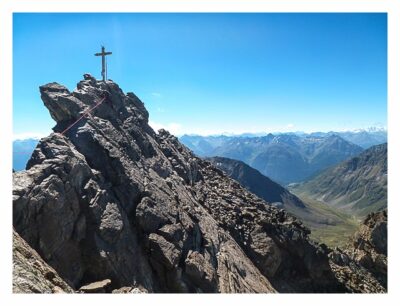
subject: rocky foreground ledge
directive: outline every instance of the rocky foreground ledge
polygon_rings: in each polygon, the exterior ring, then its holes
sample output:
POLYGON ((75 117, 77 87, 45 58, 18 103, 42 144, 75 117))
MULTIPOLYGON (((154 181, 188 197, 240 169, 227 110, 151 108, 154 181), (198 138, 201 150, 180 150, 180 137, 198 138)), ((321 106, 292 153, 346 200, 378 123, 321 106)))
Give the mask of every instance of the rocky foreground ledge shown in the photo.
POLYGON ((42 139, 33 153, 26 170, 13 174, 13 220, 16 233, 14 237, 14 292, 114 292, 118 293, 161 292, 249 292, 262 293, 285 292, 385 292, 382 282, 367 269, 354 260, 338 263, 344 251, 336 250, 337 256, 324 245, 316 244, 308 239, 309 230, 282 209, 277 209, 250 193, 211 164, 197 157, 164 129, 156 134, 148 124, 148 113, 143 104, 133 93, 125 94, 113 81, 101 82, 86 74, 85 79, 79 82, 75 91, 71 92, 63 86, 54 82, 40 87, 41 96, 52 117, 57 123, 52 134, 42 139), (347 280, 356 274, 368 282, 368 288, 347 280), (105 97, 104 101, 75 125, 70 125, 105 97), (39 265, 28 264, 33 260, 39 265))

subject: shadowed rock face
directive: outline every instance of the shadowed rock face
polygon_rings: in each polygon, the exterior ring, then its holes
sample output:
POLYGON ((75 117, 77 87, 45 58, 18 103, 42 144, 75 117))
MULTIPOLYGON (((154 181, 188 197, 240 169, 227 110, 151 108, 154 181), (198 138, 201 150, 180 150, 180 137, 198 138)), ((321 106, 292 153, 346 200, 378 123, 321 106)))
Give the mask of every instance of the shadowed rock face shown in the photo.
POLYGON ((13 216, 15 229, 42 257, 66 281, 76 290, 84 285, 105 280, 112 280, 107 290, 112 291, 118 288, 140 288, 145 292, 339 292, 347 290, 337 279, 330 266, 326 247, 315 244, 308 239, 308 231, 299 221, 251 194, 208 162, 196 157, 173 136, 161 129, 157 134, 148 126, 148 114, 142 102, 132 93, 124 94, 114 81, 100 82, 85 74, 85 80, 79 82, 76 91, 70 92, 62 85, 51 83, 40 87, 43 102, 57 123, 52 134, 40 141, 28 163, 26 171, 14 173, 13 204, 13 216), (93 106, 105 96, 105 101, 64 134, 59 134, 89 108, 93 106))

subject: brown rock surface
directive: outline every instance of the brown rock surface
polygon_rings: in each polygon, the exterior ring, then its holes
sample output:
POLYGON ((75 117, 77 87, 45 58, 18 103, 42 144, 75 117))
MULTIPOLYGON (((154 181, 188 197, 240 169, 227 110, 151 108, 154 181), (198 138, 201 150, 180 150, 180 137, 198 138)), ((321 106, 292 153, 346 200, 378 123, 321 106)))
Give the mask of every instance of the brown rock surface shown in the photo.
POLYGON ((104 280, 95 282, 85 285, 80 288, 79 287, 79 292, 86 293, 106 293, 110 287, 111 285, 111 281, 110 279, 106 279, 104 280))
POLYGON ((337 275, 338 279, 352 291, 357 292, 387 292, 387 210, 374 213, 370 213, 362 223, 353 238, 350 244, 344 251, 337 249, 330 254, 332 268, 337 275))
POLYGON ((37 252, 30 247, 14 230, 13 233, 13 293, 72 293, 73 289, 58 275, 56 271, 52 268, 41 258, 37 252))

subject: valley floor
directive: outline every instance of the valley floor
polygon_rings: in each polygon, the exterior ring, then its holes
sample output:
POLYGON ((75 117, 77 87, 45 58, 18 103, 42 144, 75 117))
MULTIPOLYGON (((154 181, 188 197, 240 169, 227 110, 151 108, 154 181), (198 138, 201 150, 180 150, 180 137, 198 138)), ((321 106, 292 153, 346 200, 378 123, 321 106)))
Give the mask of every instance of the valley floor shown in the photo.
POLYGON ((304 224, 310 228, 311 232, 310 237, 317 242, 323 243, 332 248, 337 247, 342 248, 348 244, 349 240, 354 234, 359 226, 360 220, 336 208, 331 206, 324 202, 313 199, 305 193, 298 192, 294 189, 290 191, 300 198, 303 201, 307 208, 307 214, 303 211, 292 211, 290 212, 302 220, 304 224))

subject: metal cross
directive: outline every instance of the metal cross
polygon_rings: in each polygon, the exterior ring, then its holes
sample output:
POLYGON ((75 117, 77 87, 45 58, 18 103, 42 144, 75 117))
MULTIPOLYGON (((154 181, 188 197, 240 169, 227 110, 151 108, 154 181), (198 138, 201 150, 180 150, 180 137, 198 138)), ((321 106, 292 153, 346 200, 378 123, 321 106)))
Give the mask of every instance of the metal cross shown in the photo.
POLYGON ((105 57, 112 54, 112 52, 105 52, 105 48, 103 45, 101 48, 101 53, 96 53, 95 56, 101 56, 102 58, 102 69, 101 73, 104 83, 107 77, 107 70, 106 59, 105 57))

